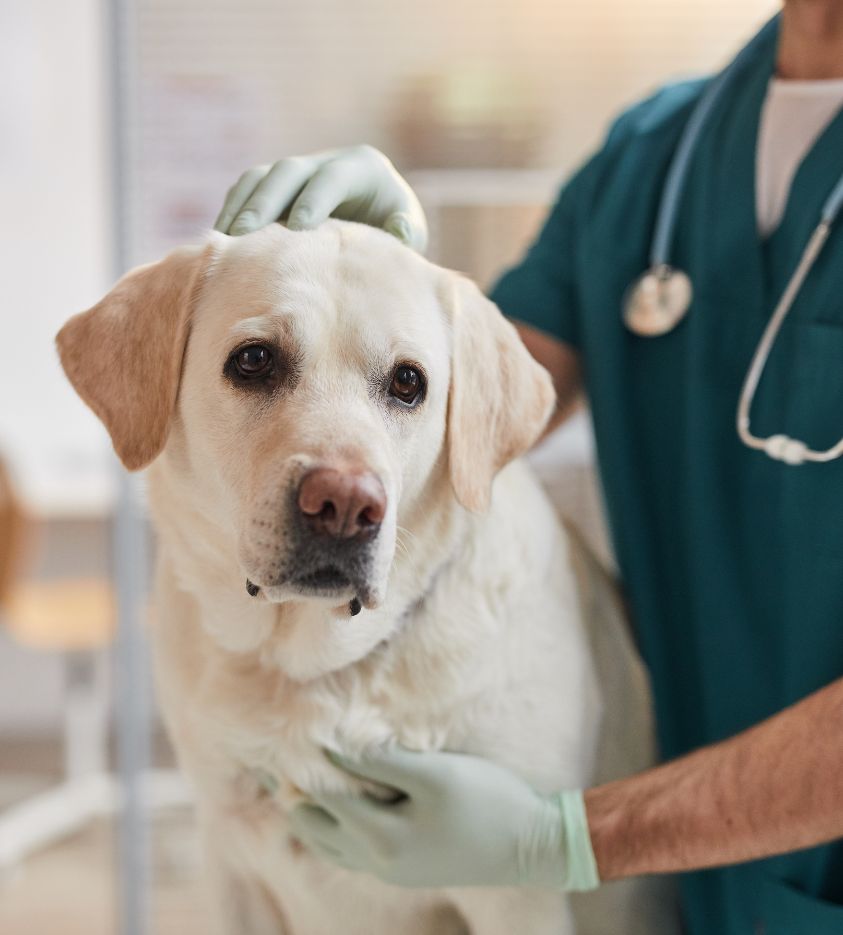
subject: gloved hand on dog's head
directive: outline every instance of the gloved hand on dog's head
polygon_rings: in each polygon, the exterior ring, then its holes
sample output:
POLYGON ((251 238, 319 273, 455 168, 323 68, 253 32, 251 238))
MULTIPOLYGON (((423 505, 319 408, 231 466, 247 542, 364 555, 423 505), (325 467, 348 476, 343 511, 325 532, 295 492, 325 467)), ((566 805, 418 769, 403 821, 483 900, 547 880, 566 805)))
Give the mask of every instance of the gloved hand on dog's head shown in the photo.
POLYGON ((290 230, 313 229, 331 216, 382 228, 419 252, 423 252, 427 242, 427 225, 423 211, 414 192, 385 155, 373 147, 362 145, 282 159, 271 165, 258 166, 245 172, 227 194, 225 202, 214 226, 216 230, 233 235, 248 234, 284 217, 290 230))

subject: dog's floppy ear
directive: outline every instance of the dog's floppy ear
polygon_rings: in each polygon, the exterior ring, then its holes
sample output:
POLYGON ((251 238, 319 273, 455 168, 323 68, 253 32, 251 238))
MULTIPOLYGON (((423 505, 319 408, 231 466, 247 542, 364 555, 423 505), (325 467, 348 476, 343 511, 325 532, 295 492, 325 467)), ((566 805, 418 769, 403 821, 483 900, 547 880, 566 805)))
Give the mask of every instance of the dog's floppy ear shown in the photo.
POLYGON ((164 448, 177 397, 182 363, 188 333, 191 308, 205 268, 213 250, 213 242, 203 247, 180 248, 159 262, 139 267, 127 273, 98 304, 70 319, 57 335, 56 343, 63 368, 77 392, 107 427, 116 453, 129 471, 147 466, 164 448))
POLYGON ((480 512, 488 507, 494 478, 500 469, 530 448, 539 437, 554 407, 555 394, 550 375, 532 357, 522 343, 515 329, 470 280, 451 274, 447 278, 453 337, 452 371, 448 417, 449 471, 458 501, 469 510, 480 512))

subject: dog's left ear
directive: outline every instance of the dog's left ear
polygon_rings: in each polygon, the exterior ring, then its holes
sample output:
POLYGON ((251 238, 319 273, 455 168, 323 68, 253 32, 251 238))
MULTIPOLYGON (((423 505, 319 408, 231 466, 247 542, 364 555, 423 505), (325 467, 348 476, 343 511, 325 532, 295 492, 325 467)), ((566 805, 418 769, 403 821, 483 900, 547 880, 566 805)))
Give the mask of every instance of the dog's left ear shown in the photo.
POLYGON ((527 351, 515 329, 471 280, 450 273, 446 278, 446 306, 451 312, 453 340, 452 369, 448 416, 448 445, 451 482, 459 502, 469 510, 481 512, 488 508, 494 477, 505 465, 526 451, 537 441, 555 405, 555 393, 550 376, 527 351))
POLYGON ((71 318, 57 335, 56 343, 63 368, 74 388, 107 428, 118 456, 129 471, 146 467, 164 448, 175 407, 192 306, 204 271, 214 249, 213 240, 205 246, 178 249, 159 262, 136 268, 124 276, 106 297, 90 309, 71 318))

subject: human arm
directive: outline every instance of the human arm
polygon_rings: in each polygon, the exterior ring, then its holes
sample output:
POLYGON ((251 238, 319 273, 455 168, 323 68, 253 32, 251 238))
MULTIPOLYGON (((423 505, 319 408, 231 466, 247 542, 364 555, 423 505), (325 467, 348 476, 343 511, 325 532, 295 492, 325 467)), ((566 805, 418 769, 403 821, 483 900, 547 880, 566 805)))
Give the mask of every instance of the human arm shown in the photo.
POLYGON ((513 323, 527 349, 538 363, 545 367, 552 379, 556 393, 556 407, 545 428, 542 438, 549 434, 563 423, 581 405, 582 395, 582 375, 578 352, 572 345, 559 340, 544 332, 515 319, 513 323))
POLYGON ((677 872, 757 859, 825 843, 843 835, 843 680, 839 680, 764 722, 732 738, 634 776, 592 788, 584 794, 585 811, 579 809, 576 792, 566 793, 565 801, 538 795, 512 773, 484 760, 459 754, 387 751, 358 762, 339 762, 356 775, 400 789, 406 796, 394 805, 354 796, 317 796, 314 804, 300 807, 292 814, 295 833, 324 857, 403 885, 501 885, 527 881, 583 890, 602 881, 645 874, 677 872), (531 854, 526 875, 520 864, 524 852, 531 854))
POLYGON ((588 790, 585 797, 591 840, 602 880, 645 874, 678 872, 747 861, 814 846, 843 836, 843 678, 757 725, 733 737, 637 775, 588 790))

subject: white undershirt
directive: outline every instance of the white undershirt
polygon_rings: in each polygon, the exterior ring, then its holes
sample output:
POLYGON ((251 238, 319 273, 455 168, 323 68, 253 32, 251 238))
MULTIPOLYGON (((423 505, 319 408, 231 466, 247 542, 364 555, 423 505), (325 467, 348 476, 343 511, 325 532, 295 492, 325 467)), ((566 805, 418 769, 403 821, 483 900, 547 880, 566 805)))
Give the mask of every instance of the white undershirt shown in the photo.
POLYGON ((785 209, 792 181, 801 163, 815 142, 843 105, 843 79, 808 81, 795 81, 771 78, 761 114, 756 153, 756 215, 759 234, 768 236, 779 224, 785 209))

